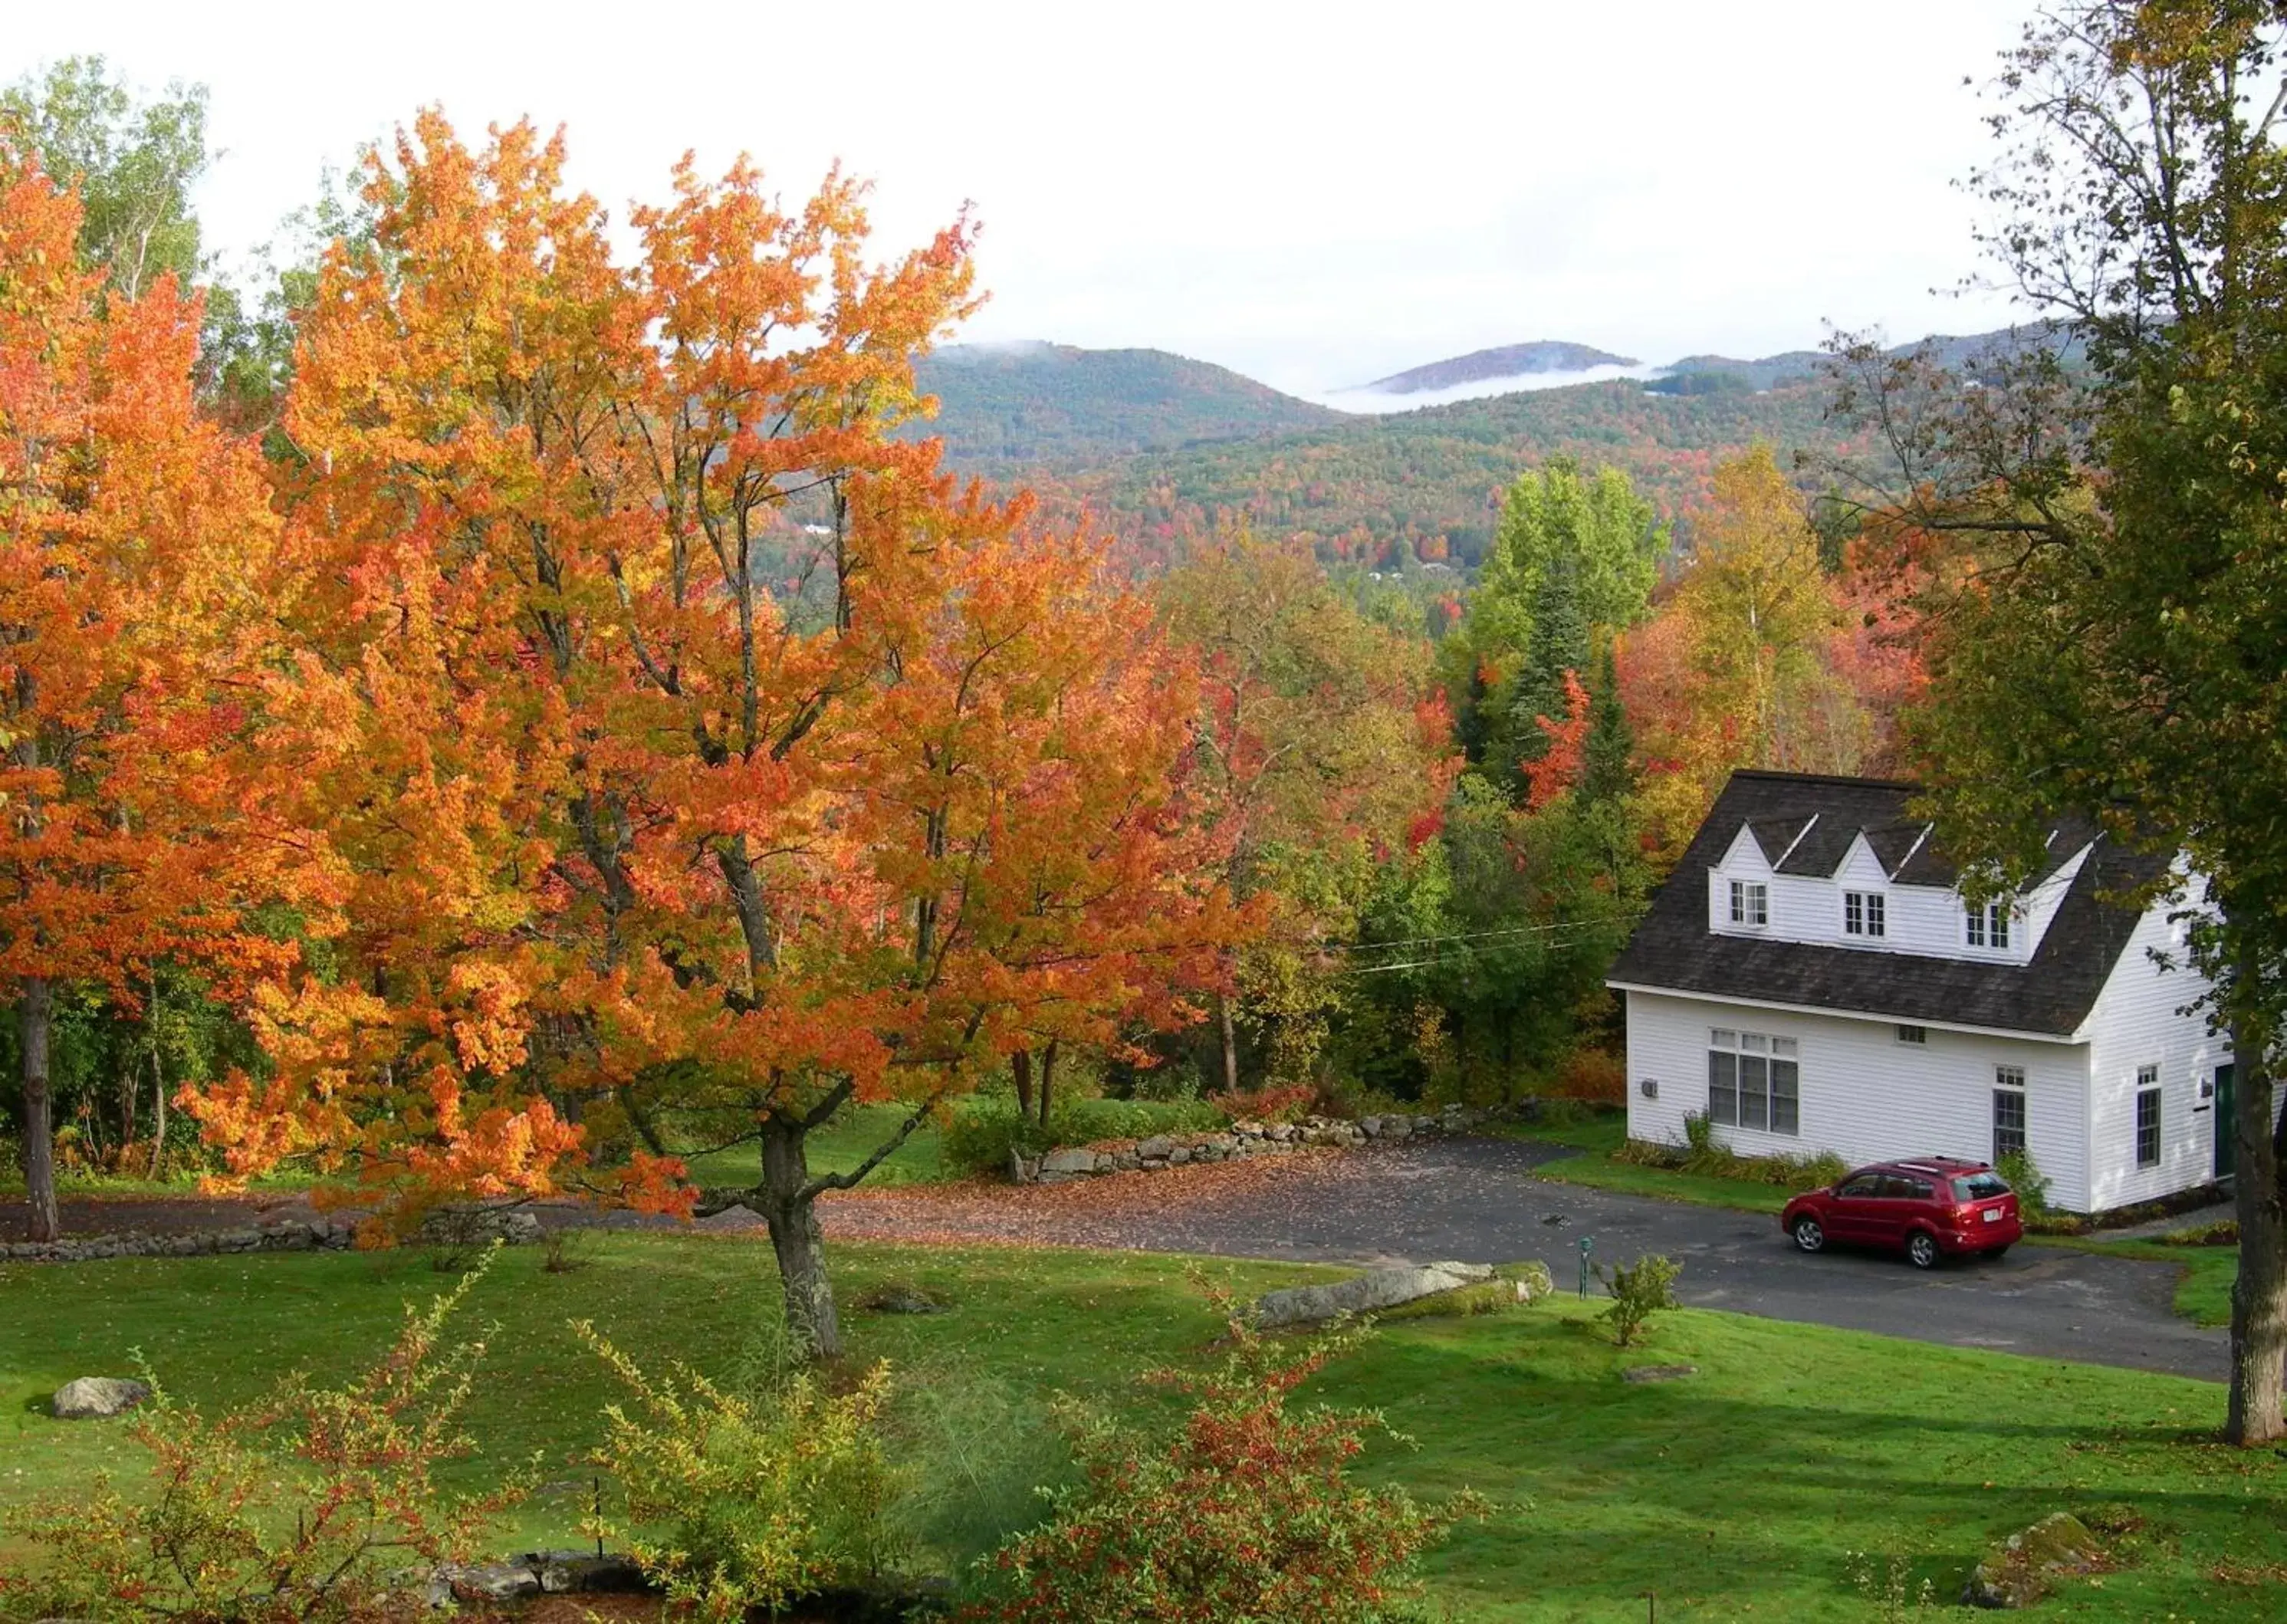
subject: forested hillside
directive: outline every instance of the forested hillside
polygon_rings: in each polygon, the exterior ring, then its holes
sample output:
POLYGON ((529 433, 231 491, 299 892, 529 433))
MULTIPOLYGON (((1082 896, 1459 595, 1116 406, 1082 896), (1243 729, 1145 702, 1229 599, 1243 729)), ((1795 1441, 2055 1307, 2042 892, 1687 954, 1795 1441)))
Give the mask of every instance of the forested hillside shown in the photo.
MULTIPOLYGON (((1089 351, 1045 345, 952 347, 923 363, 921 381, 944 401, 933 431, 945 436, 947 463, 958 471, 1033 486, 1058 510, 1088 509, 1115 530, 1136 559, 1156 566, 1183 554, 1185 542, 1242 514, 1267 535, 1306 539, 1327 559, 1387 567, 1406 558, 1472 569, 1488 545, 1503 492, 1519 473, 1559 455, 1624 471, 1686 543, 1718 462, 1761 443, 1786 467, 1798 451, 1838 451, 1822 352, 1800 351, 1750 360, 1697 354, 1649 384, 1626 379, 1527 391, 1379 416, 1340 414, 1285 395, 1223 368, 1155 351, 1089 351)), ((1939 363, 1958 368, 1994 349, 2046 339, 2046 329, 1933 338, 1917 344, 1939 363)))
POLYGON ((1491 537, 1503 492, 1518 473, 1559 454, 1622 469, 1668 518, 1683 519, 1706 497, 1714 463, 1753 443, 1769 443, 1783 459, 1798 448, 1830 444, 1824 385, 1809 380, 1776 390, 1679 396, 1652 392, 1630 380, 1479 399, 1391 416, 1348 420, 1326 431, 1138 456, 1067 484, 1147 554, 1211 527, 1219 515, 1248 514, 1256 527, 1280 537, 1308 534, 1326 556, 1373 565, 1406 553, 1474 566, 1491 537))
POLYGON ((960 470, 998 479, 1043 471, 1060 472, 1096 467, 1131 455, 1333 425, 1343 415, 1287 395, 1224 368, 1151 349, 1090 350, 1045 343, 947 346, 920 361, 918 384, 940 401, 938 416, 926 430, 944 437, 948 461, 960 470))

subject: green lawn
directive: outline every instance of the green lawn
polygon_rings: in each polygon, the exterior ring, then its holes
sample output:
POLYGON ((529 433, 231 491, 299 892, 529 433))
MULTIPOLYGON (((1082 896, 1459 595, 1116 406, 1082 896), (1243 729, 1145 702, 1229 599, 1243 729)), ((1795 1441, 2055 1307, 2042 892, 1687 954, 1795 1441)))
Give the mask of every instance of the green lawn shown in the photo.
MULTIPOLYGON (((2219 1587, 2212 1570, 2275 1562, 2287 1521, 2287 1460, 2205 1443, 2222 1414, 2222 1389, 2187 1380, 1924 1345, 1698 1311, 1666 1318, 1640 1352, 1614 1350, 1588 1319, 1595 1305, 1564 1299, 1497 1317, 1394 1323, 1321 1382, 1326 1397, 1382 1407, 1416 1448, 1376 1447, 1365 1468, 1432 1494, 1467 1485, 1500 1502, 1493 1520, 1466 1530, 1428 1565, 1432 1604, 1461 1620, 1634 1620, 1656 1588, 1663 1620, 1864 1620, 1876 1611, 1845 1577, 1852 1551, 1907 1558, 1949 1596, 1981 1544, 2053 1509, 2131 1502, 2149 1520, 2118 1572, 2074 1585, 2046 1611, 2085 1620, 2274 1620, 2287 1610, 2287 1586, 2219 1587), (1642 1388, 1617 1379, 1626 1365, 1696 1363, 1697 1377, 1642 1388)), ((1314 1272, 1296 1266, 999 1248, 921 1249, 851 1246, 835 1254, 843 1298, 891 1277, 946 1295, 954 1311, 929 1319, 849 1315, 858 1353, 890 1359, 907 1383, 898 1423, 951 1477, 925 1525, 943 1561, 973 1551, 1025 1513, 1032 1485, 1055 1476, 1041 1402, 1058 1388, 1125 1408, 1166 1405, 1134 1385, 1145 1367, 1198 1357, 1215 1327, 1185 1276, 1195 1267, 1249 1292, 1314 1272)), ((116 1425, 53 1423, 38 1406, 68 1376, 118 1370, 140 1345, 176 1391, 210 1406, 245 1398, 295 1363, 333 1368, 383 1346, 405 1301, 439 1284, 417 1254, 125 1261, 67 1268, 0 1267, 0 1497, 74 1489, 135 1459, 116 1425)), ((528 1510, 520 1538, 569 1539, 589 1480, 576 1461, 608 1391, 564 1325, 586 1315, 641 1359, 682 1355, 727 1371, 772 1303, 767 1246, 748 1240, 615 1235, 600 1240, 590 1268, 550 1276, 532 1249, 507 1254, 479 1291, 471 1319, 493 1321, 496 1374, 473 1406, 471 1429, 499 1459, 542 1451, 562 1490, 528 1510)))
POLYGON ((2077 1237, 2028 1237, 2036 1243, 2060 1246, 2089 1252, 2173 1264, 2183 1270, 2173 1301, 2175 1312, 2201 1325, 2225 1326, 2230 1319, 2230 1295, 2236 1276, 2237 1248, 2171 1246, 2148 1240, 2110 1240, 2077 1237))
MULTIPOLYGON (((811 1134, 807 1143, 808 1164, 813 1173, 840 1173, 853 1169, 893 1134, 910 1109, 892 1103, 846 1106, 830 1123, 811 1134)), ((954 1176, 940 1162, 940 1133, 936 1123, 925 1122, 867 1177, 869 1187, 938 1182, 954 1176)), ((759 1181, 759 1146, 749 1142, 726 1150, 689 1158, 692 1177, 701 1185, 748 1186, 759 1181)))
POLYGON ((1517 1137, 1574 1147, 1582 1153, 1544 1163, 1533 1170, 1539 1177, 1609 1191, 1733 1209, 1777 1214, 1793 1192, 1767 1184, 1677 1171, 1612 1159, 1626 1137, 1625 1117, 1616 1114, 1568 1123, 1520 1125, 1507 1130, 1517 1137))

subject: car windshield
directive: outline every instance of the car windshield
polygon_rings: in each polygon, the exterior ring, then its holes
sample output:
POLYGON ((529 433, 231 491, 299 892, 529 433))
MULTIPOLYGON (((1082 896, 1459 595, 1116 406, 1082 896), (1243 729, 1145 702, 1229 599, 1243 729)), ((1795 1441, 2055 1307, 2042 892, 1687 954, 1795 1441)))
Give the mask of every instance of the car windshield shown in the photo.
POLYGON ((2010 1193, 2010 1186, 1997 1174, 1989 1170, 1951 1179, 1952 1192, 1957 1201, 1977 1201, 1991 1199, 2010 1193))

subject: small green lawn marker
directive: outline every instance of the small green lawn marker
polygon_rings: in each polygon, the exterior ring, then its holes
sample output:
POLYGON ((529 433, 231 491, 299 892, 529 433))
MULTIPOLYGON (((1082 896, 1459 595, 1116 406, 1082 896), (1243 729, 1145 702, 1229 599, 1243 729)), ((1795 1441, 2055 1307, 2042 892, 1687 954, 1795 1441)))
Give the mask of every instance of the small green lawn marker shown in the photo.
POLYGON ((1587 1297, 1590 1270, 1589 1256, 1593 1247, 1593 1235, 1583 1235, 1579 1241, 1579 1297, 1584 1300, 1587 1297))

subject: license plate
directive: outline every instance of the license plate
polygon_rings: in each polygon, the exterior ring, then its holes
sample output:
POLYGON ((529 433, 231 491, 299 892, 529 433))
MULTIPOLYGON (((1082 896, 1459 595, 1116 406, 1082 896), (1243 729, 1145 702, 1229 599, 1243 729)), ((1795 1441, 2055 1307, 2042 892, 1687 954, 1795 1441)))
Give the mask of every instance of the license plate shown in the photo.
POLYGON ((1982 1221, 1987 1223, 1999 1222, 2003 1216, 2003 1210, 1997 1208, 1984 1210, 1982 1216, 1982 1221))

